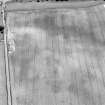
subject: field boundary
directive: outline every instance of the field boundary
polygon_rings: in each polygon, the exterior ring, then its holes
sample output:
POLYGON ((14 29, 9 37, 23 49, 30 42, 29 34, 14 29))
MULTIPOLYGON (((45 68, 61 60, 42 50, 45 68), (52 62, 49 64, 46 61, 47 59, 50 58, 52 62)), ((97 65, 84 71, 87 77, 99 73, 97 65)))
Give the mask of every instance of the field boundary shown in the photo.
POLYGON ((99 5, 105 4, 105 1, 83 1, 85 2, 81 1, 82 2, 77 1, 79 2, 43 2, 39 3, 41 2, 37 3, 39 2, 34 2, 20 3, 15 3, 17 2, 13 3, 15 2, 6 3, 6 7, 5 10, 6 12, 21 11, 30 11, 38 9, 54 9, 58 8, 56 9, 67 8, 77 9, 80 8, 86 8, 99 5))

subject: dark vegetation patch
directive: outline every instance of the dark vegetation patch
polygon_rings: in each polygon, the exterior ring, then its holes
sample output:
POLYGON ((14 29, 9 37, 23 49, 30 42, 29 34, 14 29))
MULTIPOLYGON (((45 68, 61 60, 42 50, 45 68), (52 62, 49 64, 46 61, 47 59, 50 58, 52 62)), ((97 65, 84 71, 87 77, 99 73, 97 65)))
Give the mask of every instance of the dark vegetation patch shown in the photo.
POLYGON ((4 27, 2 26, 0 26, 0 42, 4 40, 4 27))
MULTIPOLYGON (((58 2, 66 1, 70 2, 70 1, 74 2, 73 1, 77 2, 75 1, 101 1, 99 0, 10 0, 13 2, 56 2, 60 1, 58 2)), ((104 1, 105 1, 105 0, 102 0, 104 1)))

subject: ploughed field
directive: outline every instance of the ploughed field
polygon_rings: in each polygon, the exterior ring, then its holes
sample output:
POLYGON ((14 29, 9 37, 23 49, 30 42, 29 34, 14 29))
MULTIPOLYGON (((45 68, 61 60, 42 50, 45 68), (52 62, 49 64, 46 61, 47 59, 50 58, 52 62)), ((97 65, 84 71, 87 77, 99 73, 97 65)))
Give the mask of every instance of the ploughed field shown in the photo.
POLYGON ((7 13, 7 21, 8 35, 7 33, 8 38, 11 42, 12 51, 9 52, 9 63, 11 78, 12 97, 13 105, 105 105, 105 7, 102 5, 87 8, 75 9, 67 8, 57 9, 59 8, 51 9, 40 9, 32 11, 23 11, 11 12, 7 13))

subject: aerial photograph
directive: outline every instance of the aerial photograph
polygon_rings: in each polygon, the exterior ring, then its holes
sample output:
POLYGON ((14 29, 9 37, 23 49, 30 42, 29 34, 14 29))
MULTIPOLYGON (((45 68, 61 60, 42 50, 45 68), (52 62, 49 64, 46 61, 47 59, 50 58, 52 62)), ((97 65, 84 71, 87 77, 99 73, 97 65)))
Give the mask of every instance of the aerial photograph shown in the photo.
POLYGON ((105 105, 105 0, 0 0, 0 105, 105 105))

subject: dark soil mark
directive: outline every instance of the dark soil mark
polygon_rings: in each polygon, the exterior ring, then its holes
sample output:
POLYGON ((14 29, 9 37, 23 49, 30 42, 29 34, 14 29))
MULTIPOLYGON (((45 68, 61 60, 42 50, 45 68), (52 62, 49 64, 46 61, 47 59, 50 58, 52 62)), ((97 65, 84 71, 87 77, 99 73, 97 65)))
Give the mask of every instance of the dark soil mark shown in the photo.
POLYGON ((85 29, 84 26, 85 28, 85 23, 83 27, 83 25, 78 25, 80 26, 75 25, 75 21, 74 19, 70 20, 73 22, 71 23, 73 24, 69 25, 64 22, 66 18, 66 17, 63 13, 60 18, 61 19, 60 22, 61 20, 61 25, 58 25, 57 20, 56 22, 57 18, 56 20, 57 16, 57 14, 47 14, 45 15, 42 18, 41 15, 37 18, 34 21, 35 26, 45 30, 48 34, 48 35, 53 37, 59 35, 60 35, 60 33, 63 35, 64 39, 68 40, 68 39, 72 37, 77 38, 75 39, 81 38, 84 43, 90 43, 94 45, 96 44, 100 45, 104 45, 105 43, 105 42, 97 38, 97 36, 94 32, 93 27, 92 28, 91 24, 89 24, 89 28, 85 29), (77 30, 78 28, 78 32, 77 30))
MULTIPOLYGON (((48 84, 50 86, 51 90, 54 94, 57 94, 61 92, 62 88, 62 81, 60 80, 55 79, 53 80, 47 80, 46 84, 47 82, 47 86, 48 84)), ((59 77, 58 76, 58 78, 59 78, 59 77)))
POLYGON ((60 32, 61 28, 57 25, 56 21, 56 17, 52 15, 47 15, 43 17, 39 17, 34 20, 34 22, 35 26, 43 29, 47 32, 49 32, 47 33, 53 36, 59 35, 57 34, 60 32))
POLYGON ((51 57, 47 57, 46 60, 47 67, 49 68, 48 71, 48 77, 46 79, 46 83, 50 88, 52 92, 56 94, 60 92, 61 92, 62 88, 62 80, 60 80, 59 76, 59 72, 57 66, 58 64, 59 66, 59 61, 54 58, 50 56, 51 57))
MULTIPOLYGON (((69 82, 71 82, 68 88, 69 93, 71 94, 71 93, 75 95, 76 97, 80 99, 81 102, 85 105, 96 105, 97 103, 97 102, 95 99, 96 99, 100 99, 98 98, 99 94, 97 93, 96 93, 92 90, 90 85, 86 85, 91 81, 91 82, 95 82, 93 81, 97 78, 92 74, 90 72, 88 76, 88 74, 81 74, 80 76, 79 72, 74 72, 72 73, 71 74, 71 81, 69 82), (75 75, 76 77, 78 79, 75 79, 75 75), (93 96, 94 97, 96 98, 94 99, 93 96), (90 80, 89 82, 89 78, 90 80)), ((99 105, 100 103, 100 101, 98 100, 99 105)))
MULTIPOLYGON (((16 49, 15 54, 14 52, 11 56, 12 65, 15 67, 18 66, 20 70, 19 75, 19 77, 16 77, 20 80, 18 81, 26 81, 26 82, 30 81, 29 76, 28 78, 29 71, 30 69, 34 69, 31 71, 35 71, 36 70, 31 67, 31 63, 34 59, 35 56, 37 56, 35 55, 39 53, 39 50, 37 46, 35 45, 33 48, 32 46, 30 42, 31 42, 30 36, 28 35, 24 35, 24 36, 19 39, 17 37, 15 41, 16 47, 16 49)), ((17 69, 18 68, 14 69, 17 70, 17 69)), ((31 78, 34 79, 34 78, 35 77, 31 78)))

